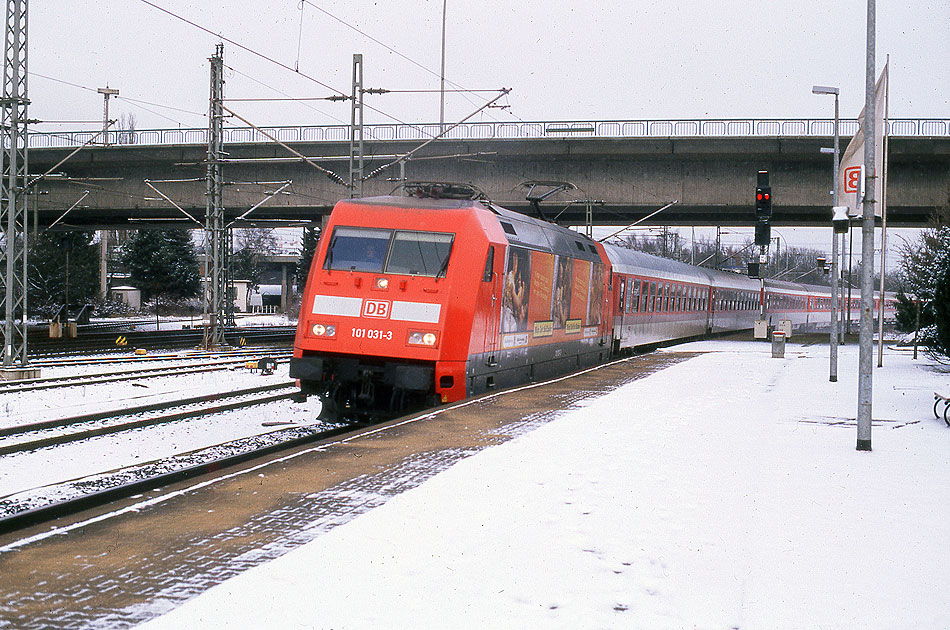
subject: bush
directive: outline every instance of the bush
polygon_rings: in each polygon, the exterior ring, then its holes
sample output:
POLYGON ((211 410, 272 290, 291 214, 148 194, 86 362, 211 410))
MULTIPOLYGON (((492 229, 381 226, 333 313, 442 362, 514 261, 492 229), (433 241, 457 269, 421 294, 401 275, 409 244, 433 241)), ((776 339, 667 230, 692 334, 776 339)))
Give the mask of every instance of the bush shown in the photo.
POLYGON ((143 310, 147 312, 161 316, 196 316, 203 312, 202 302, 200 298, 176 298, 164 294, 155 297, 145 303, 143 310))
POLYGON ((94 316, 103 318, 114 317, 130 317, 135 315, 137 311, 124 302, 110 297, 105 299, 98 298, 93 301, 94 307, 94 316))

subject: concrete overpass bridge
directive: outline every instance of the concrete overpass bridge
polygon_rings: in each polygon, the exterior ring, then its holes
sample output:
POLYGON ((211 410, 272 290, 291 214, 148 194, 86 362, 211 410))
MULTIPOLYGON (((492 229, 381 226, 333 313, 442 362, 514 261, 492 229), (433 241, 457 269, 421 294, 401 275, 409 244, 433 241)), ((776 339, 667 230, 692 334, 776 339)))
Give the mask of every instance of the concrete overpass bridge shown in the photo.
MULTIPOLYGON (((831 145, 833 121, 825 119, 745 120, 657 120, 537 122, 479 122, 460 125, 413 155, 404 168, 408 180, 467 182, 480 186, 496 203, 531 214, 523 181, 567 181, 578 187, 551 197, 545 204, 548 215, 569 226, 586 223, 589 199, 594 225, 624 225, 642 218, 671 201, 678 202, 646 223, 656 225, 752 225, 752 198, 757 170, 770 171, 776 225, 824 226, 830 221, 832 157, 819 151, 831 145)), ((206 129, 111 131, 108 146, 92 145, 80 150, 38 185, 30 203, 30 226, 55 225, 54 229, 138 228, 155 226, 200 227, 205 209, 206 129)), ((289 180, 291 185, 246 216, 266 225, 316 222, 350 191, 266 137, 273 136, 322 167, 348 179, 349 127, 333 126, 225 129, 225 202, 229 221, 243 214, 289 180)), ((894 119, 889 124, 888 222, 896 226, 924 226, 935 210, 950 205, 950 119, 894 119)), ((369 125, 364 128, 366 162, 364 172, 369 173, 438 134, 438 125, 369 125)), ((31 133, 30 166, 33 173, 44 173, 92 138, 95 132, 31 133)), ((364 183, 364 195, 389 194, 398 184, 399 166, 389 168, 364 183)), ((856 120, 842 120, 842 151, 857 128, 856 120)))

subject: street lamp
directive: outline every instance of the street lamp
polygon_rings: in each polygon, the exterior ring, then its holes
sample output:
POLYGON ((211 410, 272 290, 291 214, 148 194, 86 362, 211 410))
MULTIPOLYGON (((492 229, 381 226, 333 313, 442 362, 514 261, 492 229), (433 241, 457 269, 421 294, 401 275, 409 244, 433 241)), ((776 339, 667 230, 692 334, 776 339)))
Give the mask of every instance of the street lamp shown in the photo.
MULTIPOLYGON (((837 382, 838 336, 838 247, 838 241, 837 230, 834 230, 832 236, 832 294, 830 344, 830 363, 829 378, 830 382, 837 382)), ((839 93, 838 87, 814 86, 812 92, 818 95, 833 95, 835 100, 833 178, 833 206, 838 209, 839 201, 839 93)))
POLYGON ((441 61, 440 84, 440 133, 444 133, 445 129, 444 114, 445 88, 445 51, 446 29, 446 16, 447 0, 443 0, 442 17, 441 46, 441 61))

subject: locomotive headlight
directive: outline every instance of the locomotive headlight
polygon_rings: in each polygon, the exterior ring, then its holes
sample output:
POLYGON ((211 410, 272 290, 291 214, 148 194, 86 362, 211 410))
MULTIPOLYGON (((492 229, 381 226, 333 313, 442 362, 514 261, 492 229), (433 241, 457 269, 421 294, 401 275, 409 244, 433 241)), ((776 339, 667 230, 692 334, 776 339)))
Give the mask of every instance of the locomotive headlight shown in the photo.
POLYGON ((388 278, 381 277, 377 277, 374 282, 374 288, 381 290, 385 290, 388 289, 389 282, 388 278))
POLYGON ((324 325, 319 323, 313 325, 311 330, 314 336, 329 337, 334 337, 336 331, 334 325, 324 325))
POLYGON ((437 334, 433 332, 417 331, 410 331, 407 343, 411 345, 428 346, 433 347, 437 345, 438 338, 437 334))

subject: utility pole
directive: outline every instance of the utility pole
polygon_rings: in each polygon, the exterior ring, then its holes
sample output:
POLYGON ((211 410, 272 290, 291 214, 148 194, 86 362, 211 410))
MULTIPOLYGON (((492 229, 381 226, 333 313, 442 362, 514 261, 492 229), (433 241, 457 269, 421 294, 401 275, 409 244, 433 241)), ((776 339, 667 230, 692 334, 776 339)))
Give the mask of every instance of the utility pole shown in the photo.
POLYGON ((118 89, 112 89, 107 86, 104 88, 98 88, 97 92, 104 95, 103 136, 103 143, 107 145, 111 144, 109 140, 108 130, 110 121, 109 116, 109 100, 111 96, 116 96, 120 93, 118 89))
MULTIPOLYGON (((839 184, 838 180, 839 172, 840 147, 839 130, 839 87, 814 86, 812 90, 813 94, 833 95, 835 112, 834 122, 833 157, 833 210, 832 254, 831 315, 829 382, 837 382, 838 348, 839 334, 838 311, 839 307, 838 294, 838 277, 839 273, 838 258, 838 238, 840 218, 837 213, 839 212, 839 184)), ((827 150, 822 148, 822 153, 827 150)))
POLYGON ((864 126, 865 142, 864 146, 865 180, 862 228, 862 256, 860 280, 859 377, 856 450, 871 451, 872 409, 873 309, 873 284, 875 208, 875 123, 876 119, 875 52, 876 25, 875 0, 868 0, 867 22, 866 96, 864 126))
POLYGON ((442 17, 441 46, 441 62, 440 85, 440 133, 444 133, 445 129, 444 118, 445 84, 445 53, 446 31, 446 16, 447 0, 443 0, 442 17))
POLYGON ((204 332, 204 348, 211 349, 226 345, 224 335, 227 323, 228 284, 227 279, 228 257, 228 231, 225 227, 222 186, 223 130, 223 44, 217 44, 214 56, 210 58, 210 91, 205 229, 207 248, 206 252, 207 282, 205 286, 205 313, 207 317, 207 325, 204 332))
POLYGON ((353 77, 351 111, 350 140, 349 173, 350 197, 363 197, 364 139, 363 116, 363 62, 361 54, 353 54, 353 77))
POLYGON ((28 163, 27 110, 29 101, 27 90, 27 0, 7 0, 5 31, 2 107, 0 127, 0 160, 3 169, 0 175, 0 225, 3 231, 2 257, 5 261, 2 278, 4 293, 3 358, 3 375, 23 379, 27 361, 27 190, 28 163), (22 369, 13 371, 14 363, 19 363, 22 369))
MULTIPOLYGON (((101 230, 100 235, 100 294, 103 299, 107 297, 108 289, 108 266, 109 234, 109 230, 101 230)), ((110 145, 108 131, 110 125, 109 110, 109 101, 111 96, 117 96, 120 90, 108 88, 108 83, 105 88, 98 88, 97 92, 103 95, 104 99, 103 116, 103 129, 102 134, 104 145, 110 145)))

